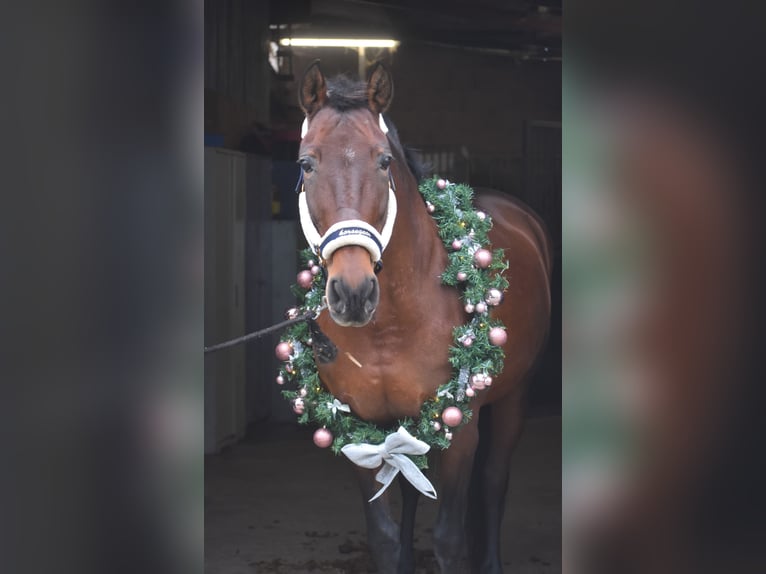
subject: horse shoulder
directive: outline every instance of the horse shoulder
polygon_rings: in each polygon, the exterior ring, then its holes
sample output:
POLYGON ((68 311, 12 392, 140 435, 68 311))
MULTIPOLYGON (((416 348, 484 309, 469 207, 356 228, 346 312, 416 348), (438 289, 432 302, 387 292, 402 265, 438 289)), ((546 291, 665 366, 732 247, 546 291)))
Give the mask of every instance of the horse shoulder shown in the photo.
POLYGON ((502 248, 509 267, 504 275, 510 283, 503 302, 492 314, 501 319, 507 328, 508 339, 504 347, 506 354, 505 367, 498 384, 494 386, 487 400, 491 402, 512 388, 525 377, 534 364, 544 345, 550 324, 551 302, 550 286, 552 259, 552 241, 543 221, 532 209, 520 200, 499 192, 482 191, 475 197, 475 205, 491 216, 493 225, 489 235, 493 248, 502 248))
POLYGON ((552 240, 545 224, 538 214, 529 206, 518 198, 491 189, 481 189, 476 195, 475 204, 491 216, 493 221, 493 228, 490 232, 490 238, 494 247, 511 248, 523 242, 527 242, 538 252, 547 276, 551 275, 552 259, 552 240))

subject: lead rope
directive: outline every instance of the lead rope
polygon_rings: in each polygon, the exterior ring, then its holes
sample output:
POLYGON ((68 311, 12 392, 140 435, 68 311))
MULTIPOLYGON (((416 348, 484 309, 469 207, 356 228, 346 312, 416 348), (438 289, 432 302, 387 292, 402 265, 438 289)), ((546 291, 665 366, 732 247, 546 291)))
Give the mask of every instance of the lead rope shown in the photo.
MULTIPOLYGON (((281 329, 303 321, 309 321, 312 332, 316 332, 325 338, 329 345, 333 344, 321 331, 315 321, 315 320, 326 307, 325 303, 317 310, 309 311, 300 316, 280 322, 264 329, 257 331, 210 346, 204 347, 204 353, 214 352, 226 348, 241 344, 251 340, 259 338, 267 334, 281 329)), ((332 350, 326 350, 325 353, 332 354, 332 350)))

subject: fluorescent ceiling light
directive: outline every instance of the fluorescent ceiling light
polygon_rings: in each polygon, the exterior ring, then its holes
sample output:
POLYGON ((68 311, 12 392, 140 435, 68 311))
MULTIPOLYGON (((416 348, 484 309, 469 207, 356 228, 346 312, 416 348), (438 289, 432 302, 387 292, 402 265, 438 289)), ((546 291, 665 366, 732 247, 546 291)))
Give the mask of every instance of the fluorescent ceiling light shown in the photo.
POLYGON ((392 39, 359 39, 327 38, 285 38, 280 40, 280 44, 284 46, 311 47, 335 47, 364 48, 370 47, 385 48, 395 48, 400 43, 392 39))

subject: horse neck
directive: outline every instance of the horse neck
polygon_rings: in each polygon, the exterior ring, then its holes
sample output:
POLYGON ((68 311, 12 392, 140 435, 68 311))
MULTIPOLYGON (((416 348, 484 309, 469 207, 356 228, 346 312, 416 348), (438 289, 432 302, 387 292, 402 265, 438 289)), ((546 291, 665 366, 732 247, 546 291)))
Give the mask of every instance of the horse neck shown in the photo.
POLYGON ((404 158, 397 157, 396 168, 393 174, 398 205, 398 213, 391 240, 383 256, 384 268, 379 277, 382 297, 388 295, 398 304, 405 304, 404 298, 416 299, 422 302, 422 297, 432 290, 441 289, 438 279, 447 264, 446 252, 439 237, 435 223, 426 209, 424 201, 418 190, 418 184, 413 175, 406 166, 404 158), (424 280, 429 277, 437 278, 435 282, 424 280))

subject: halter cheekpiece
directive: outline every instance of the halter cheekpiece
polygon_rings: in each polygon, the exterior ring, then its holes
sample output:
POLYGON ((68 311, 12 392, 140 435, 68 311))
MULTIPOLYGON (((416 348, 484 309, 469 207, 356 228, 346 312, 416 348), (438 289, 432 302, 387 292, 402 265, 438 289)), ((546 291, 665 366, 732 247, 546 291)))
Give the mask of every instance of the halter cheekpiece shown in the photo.
MULTIPOLYGON (((382 267, 382 254, 391 239, 395 219, 397 212, 397 204, 393 179, 389 171, 389 183, 388 204, 385 222, 381 232, 367 222, 357 219, 342 220, 330 226, 323 235, 319 233, 314 224, 309 210, 305 191, 303 189, 303 171, 301 170, 295 191, 299 193, 299 214, 302 231, 310 247, 319 258, 323 265, 332 255, 335 251, 342 247, 352 245, 361 246, 368 251, 375 266, 376 274, 382 267)), ((303 140, 308 130, 308 118, 302 124, 301 137, 303 140)), ((381 115, 379 113, 379 126, 383 132, 387 133, 388 129, 381 115)))

